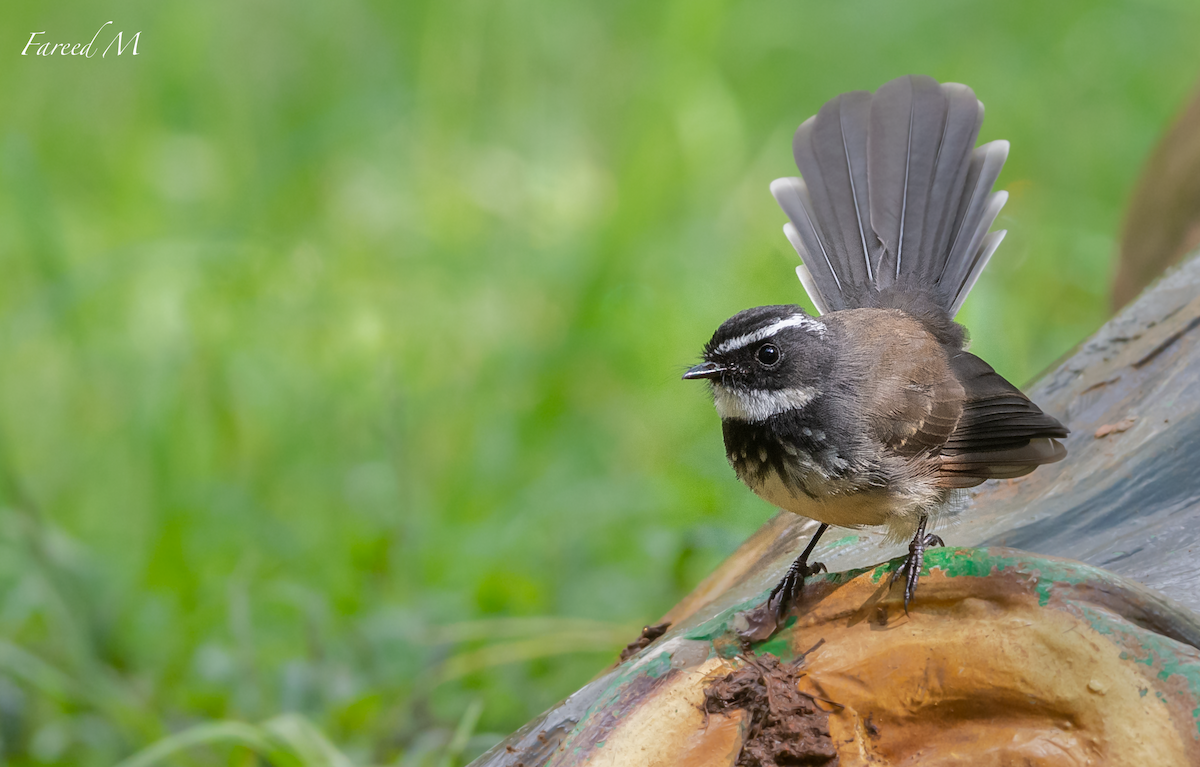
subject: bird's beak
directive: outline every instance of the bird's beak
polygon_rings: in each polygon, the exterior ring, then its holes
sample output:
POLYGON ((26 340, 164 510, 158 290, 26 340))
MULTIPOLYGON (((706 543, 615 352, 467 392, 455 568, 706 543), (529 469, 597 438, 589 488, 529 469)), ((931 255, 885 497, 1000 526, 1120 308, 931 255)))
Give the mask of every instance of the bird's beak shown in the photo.
POLYGON ((704 362, 691 368, 682 375, 683 380, 702 379, 715 379, 720 377, 729 369, 713 362, 704 362))

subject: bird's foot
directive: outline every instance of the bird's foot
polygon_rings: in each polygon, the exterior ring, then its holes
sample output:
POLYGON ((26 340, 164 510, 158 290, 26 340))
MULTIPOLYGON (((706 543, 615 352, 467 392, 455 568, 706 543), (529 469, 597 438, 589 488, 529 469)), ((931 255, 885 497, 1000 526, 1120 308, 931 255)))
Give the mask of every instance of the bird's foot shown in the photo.
POLYGON ((810 565, 807 561, 808 550, 803 555, 793 562, 784 577, 773 589, 767 600, 768 606, 778 596, 779 600, 776 606, 776 618, 781 621, 789 609, 802 588, 805 578, 820 572, 828 572, 826 566, 822 563, 817 562, 810 565))
POLYGON ((909 553, 904 562, 893 572, 889 581, 889 587, 902 573, 905 577, 904 602, 905 615, 907 614, 923 565, 924 555, 927 548, 945 546, 944 542, 939 536, 924 533, 926 521, 923 517, 920 523, 917 532, 909 546, 909 553))

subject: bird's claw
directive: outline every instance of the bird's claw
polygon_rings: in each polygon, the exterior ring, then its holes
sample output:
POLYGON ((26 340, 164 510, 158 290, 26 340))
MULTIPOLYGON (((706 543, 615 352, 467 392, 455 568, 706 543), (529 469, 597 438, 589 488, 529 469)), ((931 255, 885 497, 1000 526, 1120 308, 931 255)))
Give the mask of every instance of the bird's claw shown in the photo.
POLYGON ((944 541, 938 536, 924 533, 925 520, 922 520, 917 533, 909 544, 909 553, 902 564, 894 570, 889 580, 889 587, 903 573, 905 577, 904 602, 904 612, 908 615, 910 605, 923 565, 925 550, 932 547, 945 547, 944 541))
POLYGON ((776 617, 781 620, 791 606, 803 585, 805 579, 820 572, 828 572, 824 563, 817 562, 809 565, 802 556, 794 562, 783 578, 774 588, 768 598, 767 603, 769 604, 778 596, 780 597, 776 611, 776 617))
POLYGON ((770 594, 765 606, 769 608, 772 601, 778 596, 780 597, 775 613, 776 622, 781 621, 793 602, 804 583, 804 579, 819 572, 827 572, 826 566, 822 563, 814 563, 810 565, 808 561, 822 535, 830 526, 826 523, 821 523, 800 556, 792 563, 784 577, 775 587, 770 594))

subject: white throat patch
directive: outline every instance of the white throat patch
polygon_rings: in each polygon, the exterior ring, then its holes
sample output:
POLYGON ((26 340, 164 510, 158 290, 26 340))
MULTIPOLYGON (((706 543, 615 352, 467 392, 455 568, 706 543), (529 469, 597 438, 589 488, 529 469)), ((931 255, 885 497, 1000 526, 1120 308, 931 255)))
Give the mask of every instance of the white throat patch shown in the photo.
POLYGON ((809 331, 824 335, 826 331, 824 324, 818 320, 802 314, 797 314, 777 321, 769 325, 747 334, 730 339, 718 345, 714 351, 718 354, 724 354, 773 336, 781 330, 791 327, 802 327, 809 331))
POLYGON ((798 387, 775 390, 754 390, 744 391, 731 389, 715 382, 713 386, 714 401, 717 412, 722 419, 733 419, 751 422, 765 421, 770 417, 790 410, 802 408, 815 398, 815 391, 806 387, 798 387))

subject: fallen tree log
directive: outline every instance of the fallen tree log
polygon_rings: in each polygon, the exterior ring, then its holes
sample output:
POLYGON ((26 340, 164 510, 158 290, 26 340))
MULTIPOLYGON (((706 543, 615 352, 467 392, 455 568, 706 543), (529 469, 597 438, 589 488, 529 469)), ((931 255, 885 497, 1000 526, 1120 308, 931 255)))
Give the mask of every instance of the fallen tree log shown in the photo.
POLYGON ((887 581, 900 547, 883 548, 881 532, 856 531, 828 542, 816 555, 832 572, 810 579, 793 617, 777 632, 754 625, 767 593, 797 554, 816 524, 784 513, 772 519, 665 617, 670 630, 475 761, 481 767, 593 765, 959 764, 967 757, 981 764, 1200 764, 1200 617, 1200 469, 1200 258, 1193 258, 1142 295, 1032 388, 1032 398, 1070 427, 1069 459, 1021 478, 988 483, 965 496, 962 511, 938 532, 955 547, 930 550, 922 583, 908 616, 887 581))

